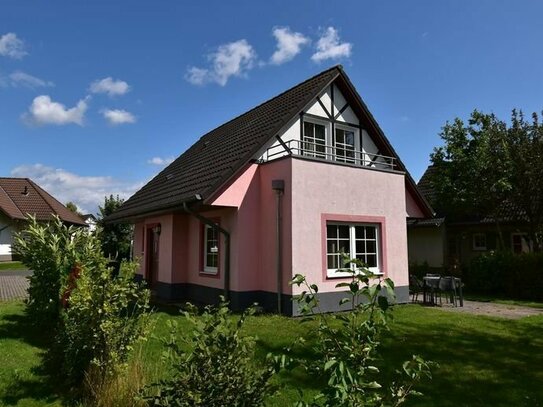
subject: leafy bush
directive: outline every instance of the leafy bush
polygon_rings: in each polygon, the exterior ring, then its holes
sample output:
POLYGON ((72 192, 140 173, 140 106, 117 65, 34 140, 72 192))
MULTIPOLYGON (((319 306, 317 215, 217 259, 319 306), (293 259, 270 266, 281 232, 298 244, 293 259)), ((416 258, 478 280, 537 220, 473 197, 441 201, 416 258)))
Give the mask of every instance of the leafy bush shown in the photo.
POLYGON ((97 376, 105 380, 115 375, 124 367, 134 342, 142 338, 148 321, 148 313, 149 291, 134 281, 135 263, 123 262, 119 275, 115 278, 111 277, 112 270, 107 267, 107 260, 102 257, 101 261, 93 267, 82 267, 67 301, 66 308, 62 314, 62 328, 58 335, 64 356, 64 369, 69 378, 79 382, 85 373, 96 370, 97 376))
POLYGON ((241 333, 246 318, 254 313, 254 309, 248 309, 237 320, 232 317, 227 305, 222 297, 220 305, 216 307, 207 306, 201 316, 197 315, 195 307, 189 305, 189 310, 183 313, 185 317, 192 325, 189 335, 184 331, 184 341, 189 350, 184 350, 178 343, 179 330, 174 322, 169 322, 171 333, 169 339, 165 341, 167 348, 166 357, 173 370, 172 378, 164 380, 147 389, 155 394, 147 398, 154 406, 167 406, 190 407, 200 406, 213 407, 229 406, 236 407, 255 407, 263 405, 265 397, 271 393, 270 379, 275 372, 276 363, 270 357, 264 368, 257 368, 254 363, 255 355, 255 338, 241 333))
POLYGON ((123 263, 118 277, 112 277, 112 269, 107 267, 108 261, 102 254, 100 241, 84 229, 64 225, 58 217, 48 223, 39 223, 33 218, 29 218, 27 229, 16 237, 15 249, 21 256, 24 263, 34 271, 30 279, 29 298, 26 310, 35 320, 46 323, 56 345, 52 352, 57 358, 66 381, 75 384, 81 383, 86 374, 93 379, 93 386, 97 388, 115 377, 125 366, 134 342, 142 336, 147 325, 149 293, 142 285, 134 282, 134 274, 137 264, 130 262, 123 263))
MULTIPOLYGON (((339 283, 336 287, 343 287, 347 289, 347 296, 340 301, 340 305, 351 304, 350 312, 331 314, 321 313, 319 309, 318 288, 314 283, 310 285, 302 275, 296 275, 290 283, 306 289, 296 298, 301 314, 317 322, 315 353, 318 357, 308 360, 299 358, 298 362, 310 373, 326 380, 324 387, 310 403, 299 401, 297 407, 310 407, 324 406, 328 407, 383 406, 396 406, 402 404, 411 395, 419 394, 412 387, 423 378, 431 378, 430 368, 432 364, 417 356, 408 361, 404 362, 395 382, 385 387, 380 382, 380 372, 377 366, 379 342, 381 333, 388 329, 387 322, 391 316, 391 303, 395 298, 393 282, 389 279, 384 279, 371 273, 360 261, 347 259, 347 263, 356 264, 356 270, 349 268, 342 270, 350 273, 350 282, 339 283)), ((304 337, 300 342, 305 343, 304 337)))
POLYGON ((541 301, 543 297, 543 253, 529 253, 517 254, 507 251, 500 251, 484 254, 473 259, 465 278, 467 287, 474 292, 485 294, 503 296, 513 299, 541 301))
POLYGON ((50 222, 45 224, 36 221, 35 217, 29 217, 25 230, 15 236, 13 250, 27 267, 34 271, 29 278, 29 297, 27 303, 27 311, 30 317, 35 321, 45 325, 54 326, 58 320, 60 309, 61 290, 71 268, 75 263, 87 266, 93 266, 99 258, 100 254, 99 246, 95 240, 89 238, 87 231, 83 228, 64 225, 57 216, 50 222))

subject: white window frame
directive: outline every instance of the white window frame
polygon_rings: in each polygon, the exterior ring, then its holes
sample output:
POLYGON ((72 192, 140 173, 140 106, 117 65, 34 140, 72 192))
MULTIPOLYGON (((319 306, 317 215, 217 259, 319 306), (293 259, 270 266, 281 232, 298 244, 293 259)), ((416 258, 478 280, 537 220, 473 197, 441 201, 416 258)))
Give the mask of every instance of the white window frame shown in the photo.
POLYGON ((361 159, 360 154, 361 150, 360 133, 358 128, 336 122, 334 127, 334 133, 331 138, 330 143, 333 147, 333 160, 338 162, 351 163, 345 158, 338 159, 337 153, 336 140, 336 136, 335 131, 338 129, 345 131, 350 131, 354 133, 354 155, 352 164, 361 164, 361 159))
MULTIPOLYGON (((326 225, 325 233, 326 249, 324 254, 326 263, 326 274, 328 278, 337 278, 348 277, 351 275, 347 272, 338 272, 337 269, 332 269, 328 268, 328 255, 333 253, 328 253, 328 226, 349 226, 349 252, 348 254, 350 258, 355 257, 351 254, 356 252, 356 227, 359 226, 375 228, 376 258, 376 267, 368 267, 368 270, 377 275, 382 275, 381 264, 381 225, 378 223, 351 223, 328 221, 326 225)), ((356 264, 350 264, 351 269, 356 269, 356 264)))
POLYGON ((208 274, 216 275, 218 273, 220 258, 220 234, 217 229, 209 225, 204 224, 203 249, 203 273, 208 274), (208 243, 208 232, 214 229, 217 231, 217 267, 207 265, 208 243))
POLYGON ((486 251, 488 246, 487 237, 486 233, 474 233, 472 236, 472 247, 474 251, 486 251), (483 237, 484 239, 484 245, 482 245, 478 244, 477 239, 479 237, 483 237))
POLYGON ((329 159, 331 152, 329 148, 330 144, 331 122, 324 119, 318 119, 311 117, 304 117, 302 123, 302 134, 300 134, 300 155, 313 158, 330 160, 329 159), (324 126, 325 130, 325 147, 324 158, 318 157, 317 155, 322 153, 316 153, 315 151, 305 150, 304 147, 305 125, 306 122, 315 125, 315 124, 319 125, 324 126))

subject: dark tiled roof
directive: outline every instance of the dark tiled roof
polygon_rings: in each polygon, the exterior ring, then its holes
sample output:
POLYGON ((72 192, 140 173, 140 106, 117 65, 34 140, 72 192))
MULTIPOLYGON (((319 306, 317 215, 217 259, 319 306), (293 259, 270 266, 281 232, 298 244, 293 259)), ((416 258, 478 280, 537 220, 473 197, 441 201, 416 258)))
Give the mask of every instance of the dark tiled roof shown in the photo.
POLYGON ((253 156, 257 151, 324 88, 340 74, 341 67, 335 66, 303 82, 215 129, 204 135, 191 147, 130 198, 113 214, 107 220, 114 220, 175 206, 193 198, 195 194, 199 194, 205 199, 219 187, 253 156))
POLYGON ((39 220, 50 220, 55 215, 59 216, 64 222, 80 225, 85 225, 85 222, 76 214, 71 211, 40 187, 28 178, 0 178, 0 210, 4 212, 7 216, 13 219, 25 219, 27 214, 33 215, 39 220))
POLYGON ((417 189, 415 183, 412 179, 340 65, 335 66, 318 74, 215 129, 203 136, 183 154, 125 202, 118 210, 106 219, 110 222, 177 207, 183 203, 194 199, 196 194, 200 195, 204 200, 210 196, 251 159, 264 144, 280 131, 288 122, 298 114, 331 83, 338 78, 341 91, 350 92, 355 103, 354 108, 373 129, 377 141, 383 149, 382 153, 398 158, 398 170, 406 172, 406 185, 413 193, 429 217, 433 215, 432 209, 417 189))
POLYGON ((434 226, 437 227, 441 226, 444 222, 446 218, 424 218, 420 219, 414 218, 408 218, 407 221, 407 226, 411 226, 411 227, 415 226, 428 227, 434 226))
POLYGON ((435 173, 436 169, 433 165, 429 165, 419 181, 417 185, 419 190, 423 195, 429 202, 434 202, 434 199, 436 196, 435 190, 431 181, 431 176, 435 173))

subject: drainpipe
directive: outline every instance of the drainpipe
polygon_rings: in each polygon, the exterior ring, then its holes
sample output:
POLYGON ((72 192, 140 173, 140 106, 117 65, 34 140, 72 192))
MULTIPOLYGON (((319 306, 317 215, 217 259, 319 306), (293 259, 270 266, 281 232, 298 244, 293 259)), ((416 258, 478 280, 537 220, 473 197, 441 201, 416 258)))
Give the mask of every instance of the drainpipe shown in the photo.
POLYGON ((278 314, 282 314, 282 297, 283 275, 282 265, 283 261, 282 248, 282 198, 284 191, 284 180, 272 180, 272 188, 276 194, 276 240, 277 254, 276 265, 277 287, 277 310, 278 314))
MULTIPOLYGON (((184 211, 195 217, 203 223, 213 228, 223 234, 225 242, 225 260, 224 279, 224 283, 223 294, 227 302, 230 296, 230 233, 212 220, 203 216, 200 214, 192 211, 188 206, 186 202, 183 202, 183 207, 184 211)), ((195 197, 196 201, 201 201, 201 197, 198 193, 195 197)))

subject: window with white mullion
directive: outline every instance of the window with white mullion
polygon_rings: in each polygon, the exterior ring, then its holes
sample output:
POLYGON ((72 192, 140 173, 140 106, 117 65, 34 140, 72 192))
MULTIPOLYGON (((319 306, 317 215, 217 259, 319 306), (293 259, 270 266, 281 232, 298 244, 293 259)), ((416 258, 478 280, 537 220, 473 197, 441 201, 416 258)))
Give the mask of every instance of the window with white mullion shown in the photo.
MULTIPOLYGON (((328 223, 326 230, 327 249, 326 256, 328 277, 339 277, 348 276, 348 273, 337 270, 345 267, 343 254, 347 255, 349 259, 354 258, 361 260, 369 270, 375 273, 380 273, 379 254, 379 226, 374 224, 340 224, 328 223)), ((354 264, 350 266, 354 269, 356 267, 354 264)))
POLYGON ((354 131, 336 127, 335 131, 334 140, 334 155, 336 160, 339 161, 349 163, 355 163, 356 140, 356 136, 354 131))
POLYGON ((325 125, 308 121, 304 121, 303 129, 302 144, 302 149, 303 155, 326 159, 326 127, 325 125))
POLYGON ((204 228, 204 272, 216 274, 218 270, 219 256, 219 234, 218 229, 209 225, 205 225, 204 228))

